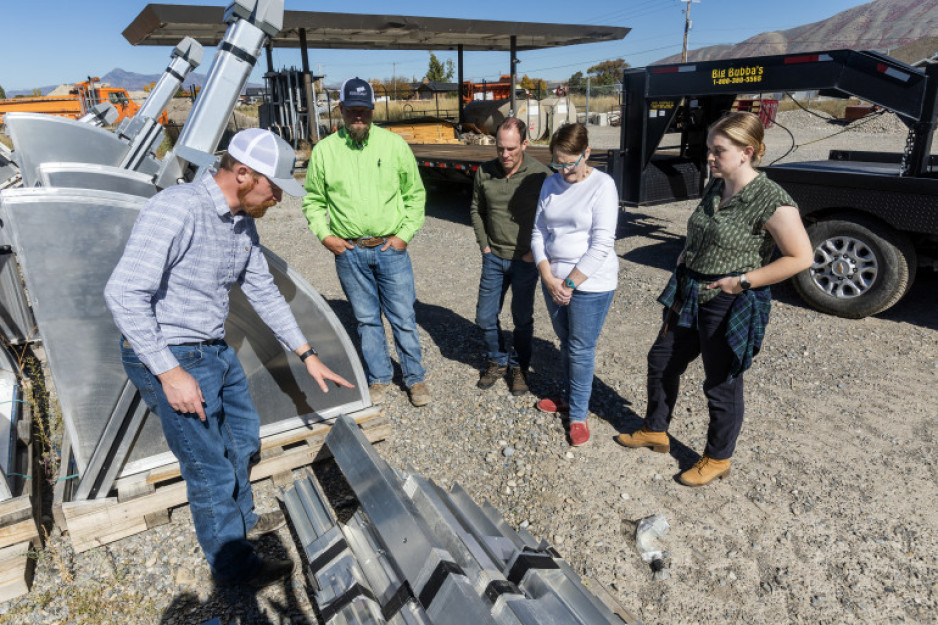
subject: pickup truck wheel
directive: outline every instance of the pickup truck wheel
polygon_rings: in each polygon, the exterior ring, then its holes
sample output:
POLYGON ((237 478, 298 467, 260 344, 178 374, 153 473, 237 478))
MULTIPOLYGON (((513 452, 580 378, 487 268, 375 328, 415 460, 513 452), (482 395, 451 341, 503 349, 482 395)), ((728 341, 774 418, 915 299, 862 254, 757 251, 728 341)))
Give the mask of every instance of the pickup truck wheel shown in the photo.
POLYGON ((814 265, 793 278, 793 287, 809 305, 823 312, 846 318, 861 318, 878 313, 894 305, 907 291, 914 277, 916 262, 914 249, 906 236, 888 227, 860 217, 849 217, 819 221, 807 227, 814 251, 814 265))

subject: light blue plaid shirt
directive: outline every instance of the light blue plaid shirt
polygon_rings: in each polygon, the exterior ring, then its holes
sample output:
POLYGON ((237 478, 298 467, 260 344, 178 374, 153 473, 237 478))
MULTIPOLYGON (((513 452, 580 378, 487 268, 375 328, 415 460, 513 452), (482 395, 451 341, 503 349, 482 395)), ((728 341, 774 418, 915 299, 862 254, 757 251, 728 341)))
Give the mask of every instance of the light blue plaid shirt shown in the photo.
POLYGON ((105 288, 105 299, 117 326, 142 361, 155 376, 179 365, 168 345, 224 338, 224 324, 229 312, 229 290, 236 281, 262 320, 289 349, 295 350, 307 342, 287 303, 275 285, 260 247, 254 220, 242 213, 233 215, 220 188, 210 175, 195 182, 170 187, 150 199, 141 210, 123 253, 105 288))

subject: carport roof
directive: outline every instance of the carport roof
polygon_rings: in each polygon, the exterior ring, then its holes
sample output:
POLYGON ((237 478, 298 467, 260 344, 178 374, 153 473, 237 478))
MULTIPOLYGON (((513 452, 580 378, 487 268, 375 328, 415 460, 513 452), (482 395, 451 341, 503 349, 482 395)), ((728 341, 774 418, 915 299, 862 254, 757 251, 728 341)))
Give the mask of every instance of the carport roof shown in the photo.
MULTIPOLYGON (((500 21, 385 15, 376 15, 286 10, 284 14, 283 29, 272 41, 273 48, 300 47, 299 30, 306 29, 307 48, 414 50, 455 50, 460 43, 465 51, 509 51, 511 36, 516 37, 516 50, 521 51, 623 39, 631 29, 625 27, 500 21)), ((174 46, 185 36, 190 36, 206 46, 216 46, 223 38, 228 25, 223 22, 224 7, 148 4, 123 32, 123 36, 133 45, 151 45, 174 46)))

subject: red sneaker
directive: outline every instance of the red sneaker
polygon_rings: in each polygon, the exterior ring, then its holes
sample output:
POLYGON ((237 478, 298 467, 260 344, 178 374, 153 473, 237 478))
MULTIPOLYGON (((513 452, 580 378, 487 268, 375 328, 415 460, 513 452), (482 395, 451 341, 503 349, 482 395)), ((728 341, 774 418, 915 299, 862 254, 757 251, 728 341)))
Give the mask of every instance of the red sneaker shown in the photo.
POLYGON ((569 434, 571 446, 580 446, 589 442, 590 438, 590 433, 586 421, 576 421, 570 423, 569 434))
POLYGON ((562 399, 545 398, 538 401, 535 406, 539 411, 547 413, 569 413, 569 405, 562 399))

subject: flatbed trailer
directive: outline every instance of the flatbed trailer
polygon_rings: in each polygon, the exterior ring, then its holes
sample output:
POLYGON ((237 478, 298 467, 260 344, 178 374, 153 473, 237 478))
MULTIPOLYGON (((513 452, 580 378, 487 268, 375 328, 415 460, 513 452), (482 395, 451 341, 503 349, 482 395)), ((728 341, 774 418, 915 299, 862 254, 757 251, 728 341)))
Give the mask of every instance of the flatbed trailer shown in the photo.
MULTIPOLYGON (((410 144, 423 177, 426 182, 453 183, 472 183, 476 171, 483 163, 496 158, 496 149, 494 145, 418 144, 410 144)), ((551 160, 551 153, 547 146, 529 145, 525 153, 548 166, 551 160)), ((596 151, 591 153, 589 164, 603 171, 607 171, 611 155, 605 151, 596 151)))
POLYGON ((814 266, 792 278, 794 288, 809 305, 824 312, 854 319, 878 313, 894 305, 910 288, 919 265, 935 266, 938 255, 938 166, 930 153, 938 108, 938 64, 919 70, 882 54, 867 51, 833 50, 827 51, 656 66, 627 70, 624 76, 621 150, 615 152, 612 160, 623 203, 629 207, 700 198, 706 181, 706 129, 726 112, 739 94, 816 90, 823 95, 842 97, 855 96, 895 113, 910 129, 904 153, 890 153, 832 150, 827 161, 796 162, 764 167, 766 174, 785 188, 798 204, 815 250, 814 266), (679 144, 672 153, 664 153, 659 146, 667 133, 677 133, 679 144))

